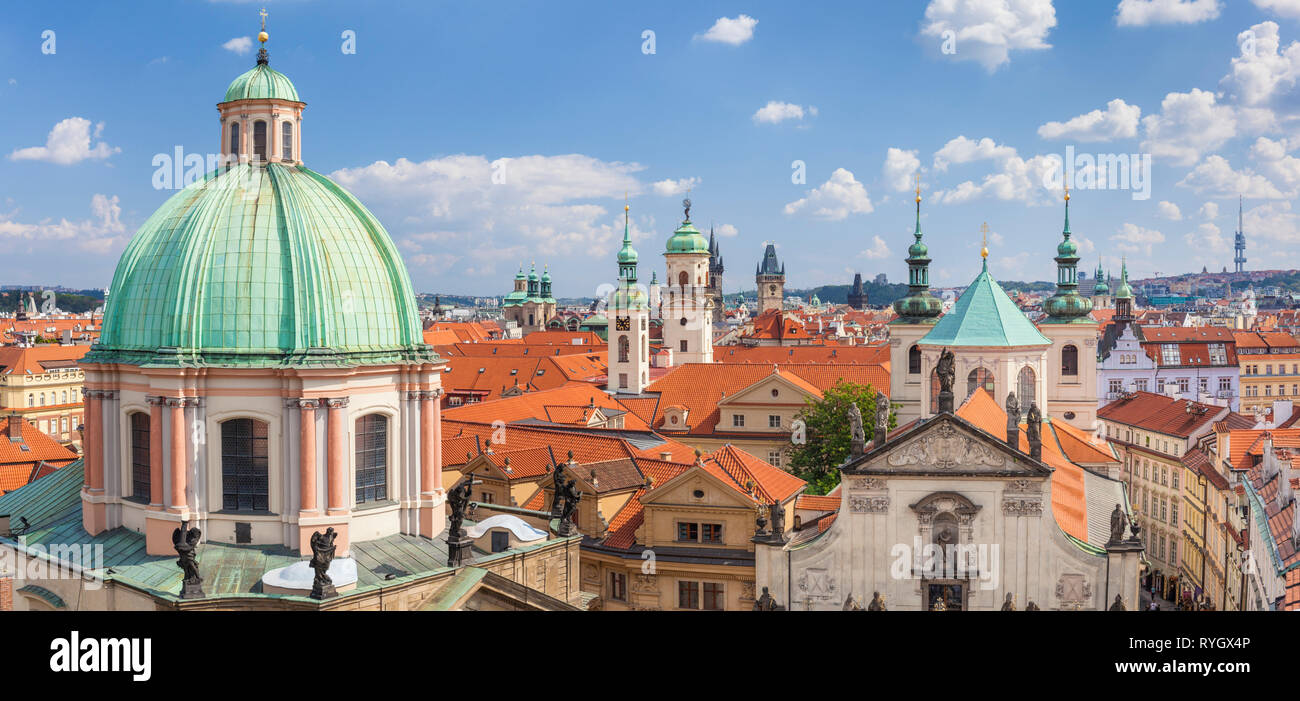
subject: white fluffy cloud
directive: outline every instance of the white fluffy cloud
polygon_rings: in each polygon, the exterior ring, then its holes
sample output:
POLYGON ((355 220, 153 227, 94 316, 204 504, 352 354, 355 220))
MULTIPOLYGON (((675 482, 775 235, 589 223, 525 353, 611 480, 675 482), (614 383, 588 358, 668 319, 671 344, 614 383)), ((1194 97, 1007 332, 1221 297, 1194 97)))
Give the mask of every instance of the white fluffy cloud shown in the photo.
POLYGON ((675 180, 671 179, 660 180, 652 184, 652 189, 656 195, 665 196, 672 196, 686 193, 701 182, 699 178, 694 177, 675 180))
POLYGON ((1214 202, 1205 202, 1198 211, 1198 215, 1206 219, 1211 220, 1217 219, 1219 215, 1219 205, 1214 202))
POLYGON ((1124 100, 1118 98, 1108 102, 1105 111, 1097 109, 1064 122, 1049 122, 1038 127, 1038 135, 1045 139, 1068 139, 1081 142, 1108 141, 1121 138, 1132 138, 1136 136, 1141 110, 1137 105, 1128 105, 1124 100))
POLYGON ((50 242, 62 247, 70 241, 81 249, 94 253, 105 254, 124 240, 125 228, 120 219, 121 211, 119 197, 94 194, 91 200, 92 218, 78 221, 70 221, 65 218, 56 222, 48 219, 32 224, 16 221, 13 214, 0 213, 0 239, 11 238, 39 242, 50 242))
POLYGON ((1154 245, 1165 242, 1165 237, 1160 231, 1146 228, 1130 223, 1124 223, 1118 232, 1109 238, 1115 242, 1114 248, 1129 253, 1140 253, 1149 257, 1152 252, 1154 245))
MULTIPOLYGON (((428 284, 431 275, 454 266, 456 277, 490 276, 498 272, 497 266, 513 267, 518 261, 572 259, 580 266, 609 257, 623 233, 623 211, 612 211, 592 200, 610 199, 621 202, 625 192, 638 193, 646 189, 634 176, 644 167, 636 163, 608 162, 579 154, 552 156, 533 155, 489 161, 485 156, 460 154, 418 162, 402 158, 395 162, 377 161, 367 166, 337 170, 329 176, 354 193, 385 222, 406 255, 418 284, 428 284)), ((637 240, 650 235, 638 228, 635 216, 632 221, 632 239, 637 240)))
POLYGON ((985 160, 1004 161, 1017 155, 1016 149, 1012 147, 998 144, 988 137, 982 138, 977 141, 963 136, 958 136, 948 142, 934 154, 933 164, 935 169, 941 171, 947 171, 949 164, 961 164, 985 160))
POLYGON ((1288 192, 1288 197, 1294 197, 1300 189, 1300 159, 1289 155, 1289 143, 1287 139, 1276 141, 1261 136, 1251 147, 1251 156, 1259 165, 1261 171, 1288 192))
POLYGON ((1158 159, 1167 159, 1175 165, 1188 166, 1196 162, 1203 153, 1216 149, 1237 134, 1235 113, 1230 106, 1217 104, 1215 94, 1195 88, 1188 93, 1170 92, 1162 101, 1160 113, 1149 115, 1141 120, 1147 136, 1141 147, 1158 159))
POLYGON ((752 39, 757 20, 741 13, 735 18, 720 17, 705 33, 695 35, 695 39, 728 44, 733 46, 742 44, 752 39))
POLYGON ((826 182, 814 189, 809 191, 805 197, 785 205, 784 213, 791 216, 811 206, 813 217, 829 220, 842 220, 851 214, 866 214, 875 210, 864 186, 856 180, 853 173, 844 168, 837 168, 826 182))
POLYGON ((1241 106, 1243 113, 1251 116, 1253 121, 1259 123, 1255 130, 1262 131, 1269 127, 1276 127, 1276 120, 1291 121, 1299 117, 1294 96, 1297 80, 1300 76, 1300 42, 1293 42, 1282 49, 1277 23, 1267 21, 1255 25, 1237 35, 1239 54, 1232 59, 1229 73, 1220 82, 1220 90, 1228 99, 1241 106))
POLYGON ((1263 10, 1269 11, 1281 17, 1296 18, 1300 18, 1300 0, 1252 0, 1254 5, 1263 10))
POLYGON ((937 47, 950 36, 955 38, 955 52, 950 55, 956 60, 974 60, 991 73, 1010 61, 1010 52, 1014 50, 1041 50, 1051 48, 1046 39, 1050 31, 1057 23, 1052 0, 931 0, 926 9, 921 34, 934 40, 937 47))
POLYGON ((222 44, 222 48, 237 54, 242 55, 247 54, 252 49, 253 41, 251 37, 244 36, 233 38, 222 44))
POLYGON ((934 154, 934 168, 939 171, 946 171, 950 165, 992 160, 997 170, 984 176, 979 185, 969 179, 952 188, 935 192, 934 198, 937 203, 958 204, 986 197, 1005 201, 1016 200, 1033 203, 1040 201, 1036 194, 1050 179, 1049 174, 1056 172, 1058 182, 1061 163, 1058 156, 1036 155, 1027 160, 1020 157, 1015 148, 998 144, 988 137, 975 140, 960 136, 951 140, 934 154))
POLYGON ((1216 19, 1219 15, 1221 9, 1217 0, 1121 0, 1117 8, 1116 21, 1119 26, 1143 26, 1155 24, 1191 24, 1216 19))
POLYGON ((1207 267, 1213 264, 1219 263, 1224 260, 1223 256, 1228 253, 1230 247, 1228 239, 1222 233, 1219 227, 1211 222, 1205 222, 1189 233, 1185 234, 1183 238, 1189 252, 1196 261, 1207 267))
POLYGON ((810 116, 816 116, 818 110, 813 106, 805 107, 795 104, 778 101, 769 101, 765 106, 757 110, 752 116, 753 122, 760 123, 776 124, 788 120, 803 120, 806 114, 810 116))
POLYGON ((1234 170, 1226 159, 1216 154, 1208 157, 1181 180, 1177 186, 1187 187, 1202 195, 1219 198, 1243 196, 1253 199, 1280 199, 1284 197, 1277 187, 1264 176, 1247 169, 1240 171, 1234 170))
POLYGON ((878 235, 872 236, 872 243, 871 247, 864 250, 859 255, 869 259, 875 260, 887 258, 891 255, 891 251, 885 241, 878 235))
POLYGON ((719 236, 729 238, 735 237, 738 235, 738 231, 737 227, 731 224, 723 224, 716 227, 715 233, 719 236))
POLYGON ((1183 217, 1179 208, 1176 204, 1166 201, 1161 201, 1157 203, 1157 215, 1162 218, 1174 221, 1180 221, 1183 217))
MULTIPOLYGON (((91 121, 80 117, 71 117, 61 121, 52 128, 47 137, 46 145, 18 149, 9 154, 10 160, 29 160, 44 161, 62 165, 67 165, 90 159, 105 159, 121 150, 100 141, 92 145, 91 121)), ((105 123, 101 122, 94 127, 93 139, 100 139, 105 123)))
POLYGON ((890 190, 902 192, 913 188, 913 175, 919 171, 920 163, 917 150, 904 150, 891 147, 888 151, 882 170, 882 175, 887 186, 890 190))

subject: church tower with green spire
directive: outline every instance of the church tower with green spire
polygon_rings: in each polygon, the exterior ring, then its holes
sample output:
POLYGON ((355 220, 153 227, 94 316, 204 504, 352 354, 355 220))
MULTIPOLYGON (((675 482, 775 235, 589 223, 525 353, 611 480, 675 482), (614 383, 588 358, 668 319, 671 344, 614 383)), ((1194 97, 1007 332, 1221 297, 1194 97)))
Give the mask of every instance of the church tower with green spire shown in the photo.
POLYGON ((638 394, 648 385, 649 353, 649 309, 645 293, 637 285, 638 254, 630 240, 629 214, 630 206, 625 203, 625 230, 622 245, 617 257, 618 271, 618 283, 607 304, 611 325, 607 335, 608 351, 608 371, 607 392, 638 394))
POLYGON ((909 292, 907 296, 895 301, 893 305, 897 318, 890 322, 891 386, 891 399, 897 406, 900 421, 921 416, 921 400, 923 392, 928 392, 928 385, 922 371, 922 354, 916 343, 935 326, 943 310, 943 301, 929 292, 929 265, 931 261, 923 236, 920 222, 921 190, 918 174, 916 190, 916 218, 913 244, 909 246, 907 259, 909 292))
MULTIPOLYGON (((1039 331, 1053 343, 1048 352, 1046 387, 1047 414, 1054 419, 1060 419, 1086 430, 1091 429, 1097 411, 1096 343, 1098 324, 1091 314, 1094 302, 1078 293, 1078 245, 1072 238, 1069 217, 1070 192, 1067 186, 1064 193, 1065 210, 1062 240, 1057 246, 1055 259, 1058 274, 1056 293, 1044 302, 1043 309, 1047 316, 1038 322, 1039 331)), ((1098 278, 1104 294, 1106 288, 1098 278)))

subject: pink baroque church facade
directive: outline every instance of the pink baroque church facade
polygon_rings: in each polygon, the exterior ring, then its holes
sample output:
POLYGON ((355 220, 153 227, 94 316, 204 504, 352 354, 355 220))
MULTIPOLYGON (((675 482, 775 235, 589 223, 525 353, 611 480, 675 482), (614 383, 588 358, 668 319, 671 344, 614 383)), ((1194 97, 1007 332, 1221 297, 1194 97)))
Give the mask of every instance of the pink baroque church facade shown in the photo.
POLYGON ((339 556, 347 556, 350 544, 404 533, 434 538, 445 530, 440 444, 442 361, 424 341, 409 275, 391 238, 373 215, 345 189, 303 165, 302 116, 305 105, 289 78, 272 69, 264 47, 254 68, 232 81, 219 105, 222 153, 229 163, 171 197, 136 233, 119 261, 109 293, 102 336, 85 358, 85 483, 81 492, 83 527, 91 536, 120 526, 144 534, 149 555, 173 555, 172 533, 184 523, 201 528, 204 540, 235 544, 282 545, 309 556, 312 532, 335 528, 339 556))

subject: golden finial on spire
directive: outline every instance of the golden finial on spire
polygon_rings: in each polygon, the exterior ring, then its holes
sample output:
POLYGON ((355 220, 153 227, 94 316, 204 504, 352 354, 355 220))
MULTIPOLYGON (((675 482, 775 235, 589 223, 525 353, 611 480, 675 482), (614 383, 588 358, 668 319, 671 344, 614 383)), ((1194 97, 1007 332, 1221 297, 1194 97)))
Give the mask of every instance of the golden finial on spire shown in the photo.
POLYGON ((1070 199, 1070 195, 1069 193, 1070 189, 1068 183, 1064 185, 1064 199, 1067 203, 1070 199))
POLYGON ((989 252, 987 245, 987 235, 990 230, 986 221, 981 227, 982 241, 981 258, 987 259, 989 252))
POLYGON ((268 13, 264 7, 259 13, 261 20, 261 31, 259 32, 258 39, 263 44, 270 38, 266 30, 266 20, 268 13))
POLYGON ((921 188, 920 183, 921 177, 919 173, 916 173, 914 177, 916 185, 915 191, 916 197, 916 202, 919 203, 922 201, 921 194, 921 188))
POLYGON ((629 211, 630 207, 628 193, 629 192, 625 191, 625 212, 629 211))

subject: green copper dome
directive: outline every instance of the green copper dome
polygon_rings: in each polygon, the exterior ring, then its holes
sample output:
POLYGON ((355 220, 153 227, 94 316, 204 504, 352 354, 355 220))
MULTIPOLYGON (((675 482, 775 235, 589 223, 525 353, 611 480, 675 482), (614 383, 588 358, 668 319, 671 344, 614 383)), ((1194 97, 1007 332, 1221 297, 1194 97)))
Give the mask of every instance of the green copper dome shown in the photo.
POLYGON ((699 253, 708 254, 709 250, 707 241, 688 219, 677 229, 667 242, 666 253, 671 254, 695 254, 699 253))
POLYGON ((264 64, 260 64, 236 78, 228 87, 223 102, 248 99, 279 99, 297 102, 301 102, 295 87, 288 77, 264 64))
POLYGON ((914 259, 920 259, 928 257, 928 247, 922 242, 920 232, 915 232, 915 242, 908 248, 909 258, 914 259))
POLYGON ((1121 280, 1120 284, 1116 291, 1115 296, 1118 299, 1133 299, 1134 295, 1133 291, 1128 281, 1126 264, 1126 260, 1122 265, 1121 280))
POLYGON ((135 234, 118 263, 106 304, 102 334, 85 361, 136 364, 266 366, 424 362, 437 357, 424 342, 410 278, 392 239, 371 213, 345 189, 305 167, 276 164, 241 165, 209 175, 168 199, 135 234))
POLYGON ((1067 292, 1059 293, 1049 298, 1044 302, 1043 309, 1050 318, 1049 320, 1065 320, 1084 319, 1092 310, 1092 304, 1091 300, 1078 294, 1076 290, 1071 290, 1067 292))
POLYGON ((1058 245, 1057 250, 1058 256, 1064 258, 1077 257, 1078 246, 1074 241, 1070 239, 1068 231, 1065 236, 1062 242, 1058 245))
POLYGON ((1109 286, 1104 273, 1100 265, 1099 264, 1095 274, 1094 295, 1105 295, 1109 294, 1109 286))

